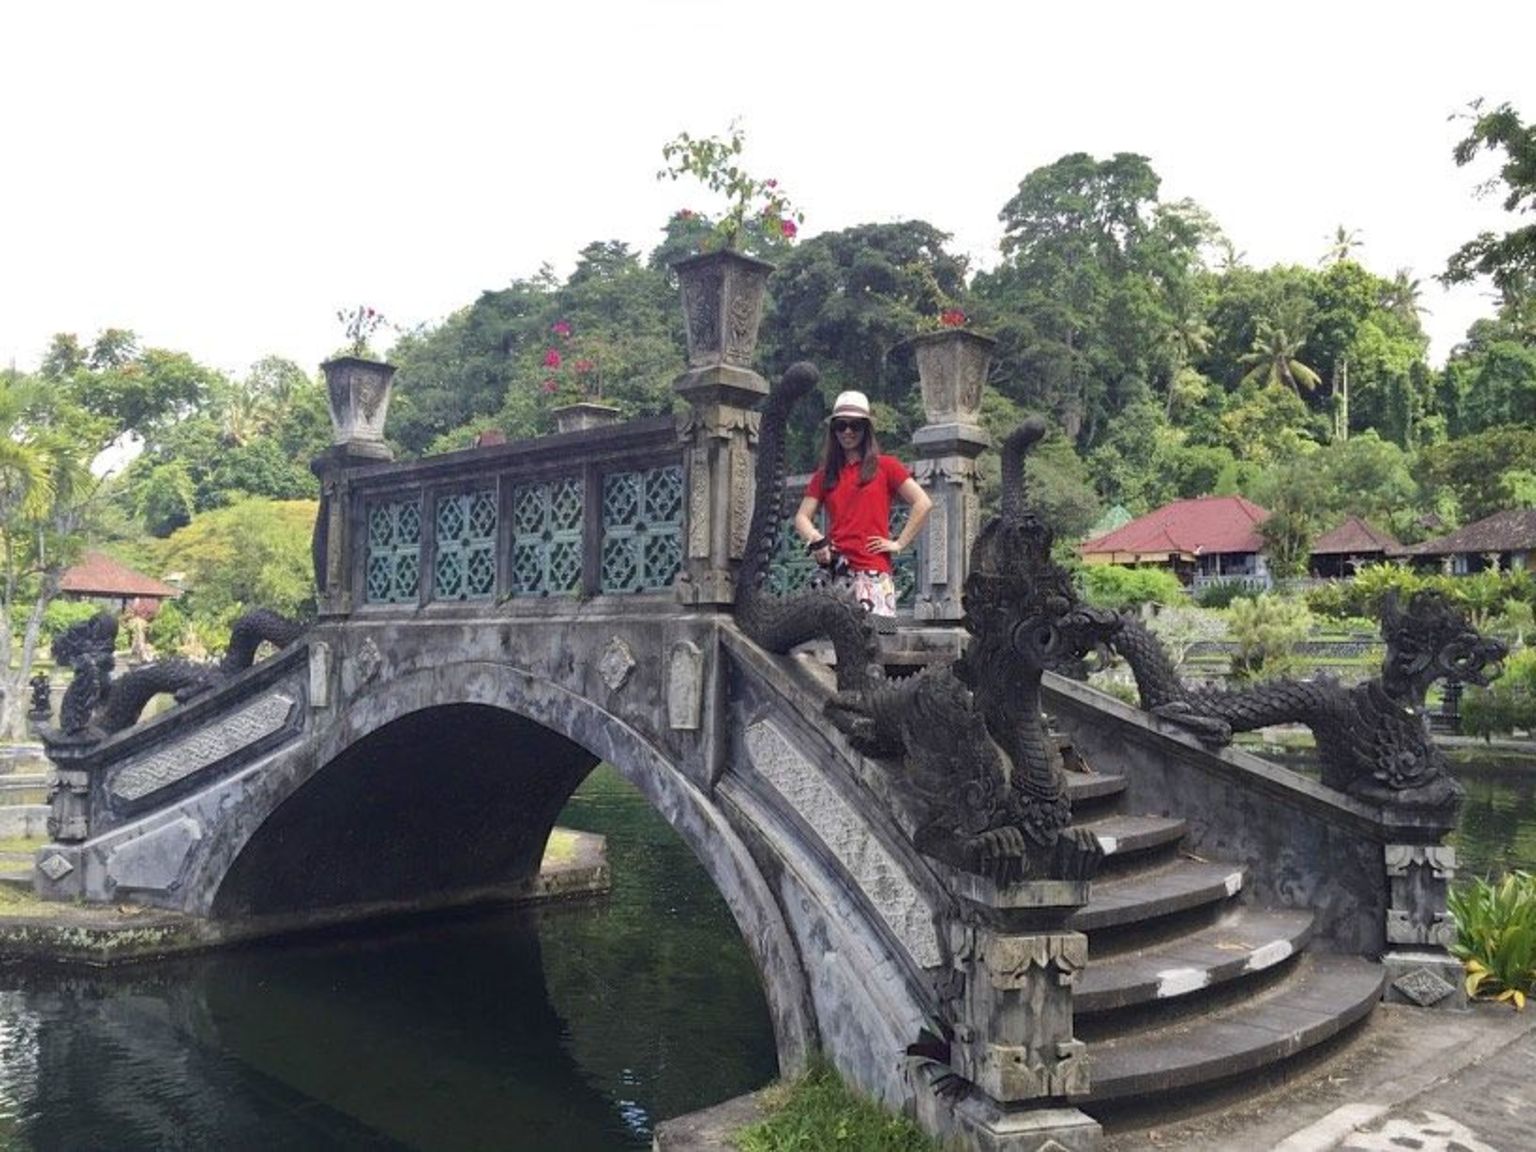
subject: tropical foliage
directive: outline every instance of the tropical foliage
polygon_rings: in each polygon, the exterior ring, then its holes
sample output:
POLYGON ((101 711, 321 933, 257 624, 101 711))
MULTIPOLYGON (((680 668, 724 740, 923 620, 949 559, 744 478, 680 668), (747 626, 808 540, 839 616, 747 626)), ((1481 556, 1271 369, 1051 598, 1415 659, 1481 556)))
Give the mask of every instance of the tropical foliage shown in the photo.
POLYGON ((1466 972, 1466 988, 1468 996, 1510 1003, 1517 1010, 1523 1010, 1527 997, 1536 985, 1536 876, 1516 870, 1497 882, 1475 877, 1470 884, 1451 889, 1447 903, 1456 925, 1456 940, 1450 951, 1463 962, 1466 972))

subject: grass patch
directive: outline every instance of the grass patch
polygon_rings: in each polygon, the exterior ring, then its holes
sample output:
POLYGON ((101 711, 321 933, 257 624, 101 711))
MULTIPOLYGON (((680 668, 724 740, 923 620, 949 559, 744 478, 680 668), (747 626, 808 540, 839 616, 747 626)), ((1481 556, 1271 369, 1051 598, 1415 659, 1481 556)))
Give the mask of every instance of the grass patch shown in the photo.
POLYGON ((32 838, 14 837, 12 838, 0 838, 0 852, 31 852, 47 843, 47 838, 32 838))
POLYGON ((579 837, 575 831, 557 827, 553 829, 547 842, 542 862, 543 866, 559 865, 569 863, 576 857, 579 837))
POLYGON ((8 885, 0 885, 0 916, 29 916, 57 914, 65 906, 58 902, 42 901, 30 892, 18 889, 8 885))
POLYGON ((816 1062, 802 1079, 772 1091, 765 1100, 773 1112, 767 1119, 743 1129, 732 1138, 741 1152, 922 1152, 937 1152, 939 1146, 906 1117, 891 1114, 845 1086, 835 1071, 823 1061, 816 1062))

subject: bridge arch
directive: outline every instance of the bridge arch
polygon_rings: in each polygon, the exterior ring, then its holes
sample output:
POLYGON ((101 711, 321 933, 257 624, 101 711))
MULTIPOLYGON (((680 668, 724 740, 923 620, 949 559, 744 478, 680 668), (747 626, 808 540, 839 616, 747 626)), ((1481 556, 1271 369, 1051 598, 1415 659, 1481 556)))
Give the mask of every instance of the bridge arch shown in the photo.
MULTIPOLYGON (((285 786, 246 790, 237 801, 237 818, 217 821, 184 882, 210 917, 263 912, 260 873, 295 835, 301 840, 336 811, 325 797, 316 816, 300 817, 311 790, 327 788, 326 774, 339 768, 350 779, 341 787, 353 792, 369 783, 359 761, 370 750, 395 746, 390 754, 410 756, 435 732, 450 744, 500 736, 517 741, 550 775, 523 837, 524 864, 536 870, 547 833, 567 797, 599 760, 606 760, 640 793, 690 848, 725 901, 757 968, 773 1023, 781 1069, 789 1074, 802 1069, 817 1037, 810 991, 792 936, 767 881, 746 846, 716 805, 638 730, 588 698, 512 665, 480 660, 405 669, 370 686, 318 724, 313 737, 292 749, 288 771, 264 770, 264 780, 285 780, 285 786)), ((458 782, 446 776, 426 786, 452 789, 458 782)), ((487 773, 479 772, 474 783, 483 784, 487 773)))

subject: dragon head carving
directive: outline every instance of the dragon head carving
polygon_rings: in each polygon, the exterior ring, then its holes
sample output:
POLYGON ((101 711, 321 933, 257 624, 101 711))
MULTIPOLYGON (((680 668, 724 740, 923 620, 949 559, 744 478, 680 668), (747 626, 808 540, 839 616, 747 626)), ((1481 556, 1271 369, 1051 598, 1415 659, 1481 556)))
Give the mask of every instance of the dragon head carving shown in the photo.
POLYGON ((1415 592, 1404 610, 1395 591, 1387 593, 1382 606, 1382 634, 1388 648, 1382 666, 1382 686, 1391 698, 1411 707, 1422 707, 1428 688, 1438 680, 1456 681, 1485 687, 1498 672, 1509 649, 1502 641, 1482 635, 1469 621, 1465 613, 1437 591, 1415 592))

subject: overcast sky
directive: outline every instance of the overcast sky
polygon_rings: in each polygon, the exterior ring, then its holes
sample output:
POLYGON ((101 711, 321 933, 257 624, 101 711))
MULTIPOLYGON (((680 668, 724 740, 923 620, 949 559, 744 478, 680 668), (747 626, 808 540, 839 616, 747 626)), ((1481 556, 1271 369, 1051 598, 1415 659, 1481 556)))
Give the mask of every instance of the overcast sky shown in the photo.
POLYGON ((1364 264, 1384 277, 1405 266, 1422 280, 1436 362, 1492 304, 1484 290, 1443 291, 1432 280, 1454 248, 1483 229, 1510 226, 1495 200, 1474 197, 1493 160, 1457 170, 1450 149, 1467 127, 1447 119, 1479 95, 1536 119, 1536 3, 1150 3, 866 3, 859 0, 741 4, 715 0, 566 0, 562 3, 187 3, 58 1, 5 3, 0 19, 0 362, 34 369, 52 333, 118 327, 237 375, 263 354, 288 356, 310 371, 343 341, 336 310, 365 302, 405 326, 433 322, 547 263, 565 275, 586 242, 618 238, 647 253, 674 209, 720 207, 685 183, 657 183, 661 146, 681 130, 722 134, 733 116, 744 121, 749 171, 778 178, 806 216, 802 236, 862 223, 927 219, 983 268, 996 260, 998 212, 1028 172, 1073 151, 1145 153, 1163 180, 1163 199, 1192 198, 1209 210, 1250 264, 1316 263, 1339 224, 1360 233, 1364 264))

